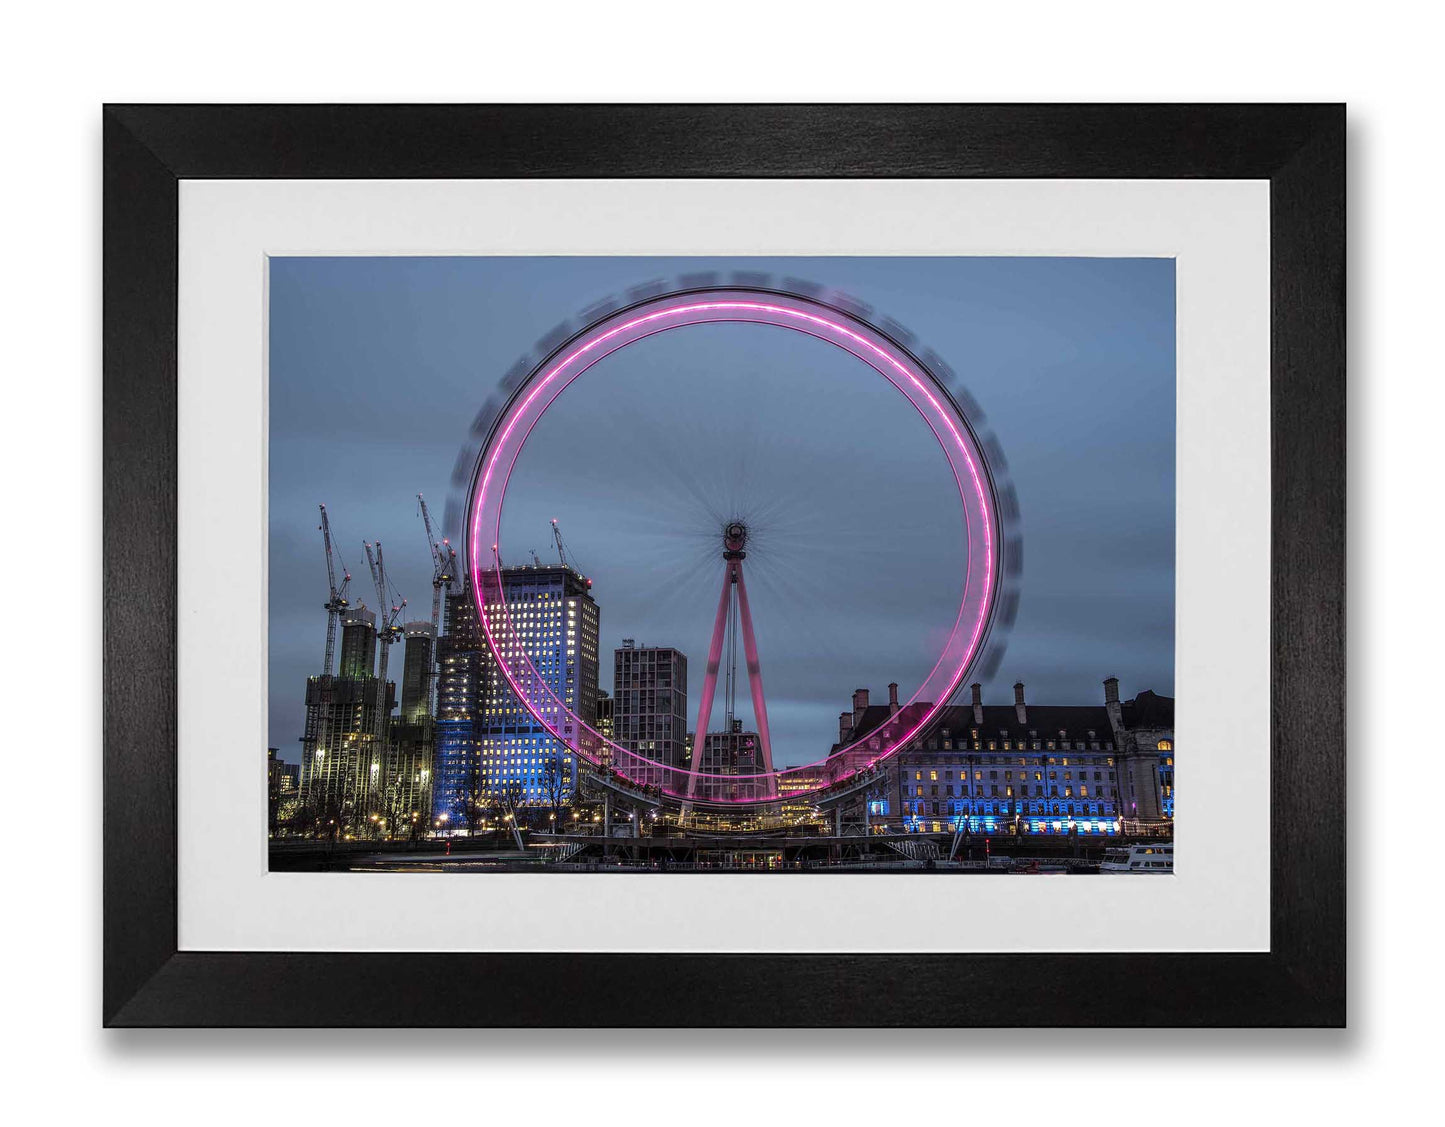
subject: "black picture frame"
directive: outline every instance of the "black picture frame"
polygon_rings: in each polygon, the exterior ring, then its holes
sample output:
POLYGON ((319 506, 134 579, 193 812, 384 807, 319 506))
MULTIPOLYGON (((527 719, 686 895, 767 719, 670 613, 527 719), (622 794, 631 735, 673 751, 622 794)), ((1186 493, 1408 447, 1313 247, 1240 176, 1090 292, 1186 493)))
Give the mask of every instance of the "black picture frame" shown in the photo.
POLYGON ((1344 449, 1345 421, 1345 114, 1343 105, 111 105, 104 108, 104 1023, 109 1026, 1337 1026, 1345 1024, 1344 449), (831 955, 276 953, 177 950, 177 185, 182 178, 287 178, 710 177, 1236 178, 1269 180, 1272 302, 1271 940, 1269 953, 831 955))

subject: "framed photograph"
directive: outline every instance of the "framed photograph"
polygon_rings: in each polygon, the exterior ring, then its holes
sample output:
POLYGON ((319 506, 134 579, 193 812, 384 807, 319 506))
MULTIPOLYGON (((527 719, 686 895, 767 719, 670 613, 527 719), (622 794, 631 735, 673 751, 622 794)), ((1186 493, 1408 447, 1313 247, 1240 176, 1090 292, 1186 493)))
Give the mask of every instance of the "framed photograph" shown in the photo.
POLYGON ((253 1026, 1336 1026, 1344 1024, 1344 108, 1318 105, 919 106, 107 106, 105 111, 105 1024, 253 1026))

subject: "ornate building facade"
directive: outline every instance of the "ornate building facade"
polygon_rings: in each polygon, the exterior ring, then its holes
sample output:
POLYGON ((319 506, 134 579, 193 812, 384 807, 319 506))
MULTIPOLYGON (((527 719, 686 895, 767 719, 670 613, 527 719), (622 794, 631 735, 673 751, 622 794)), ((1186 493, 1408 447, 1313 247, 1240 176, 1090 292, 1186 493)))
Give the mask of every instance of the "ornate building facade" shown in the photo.
MULTIPOLYGON (((1117 678, 1105 679, 1102 705, 1032 705, 1026 702, 1024 684, 1016 683, 1012 705, 984 705, 979 684, 971 685, 971 704, 944 708, 931 732, 890 759, 885 785, 868 798, 869 821, 874 831, 943 832, 962 828, 974 833, 1113 834, 1128 824, 1159 825, 1172 821, 1174 806, 1174 700, 1146 690, 1127 701, 1120 701, 1117 678)), ((866 689, 854 694, 854 709, 840 717, 840 744, 859 738, 882 725, 897 708, 895 687, 889 706, 870 706, 866 689)))

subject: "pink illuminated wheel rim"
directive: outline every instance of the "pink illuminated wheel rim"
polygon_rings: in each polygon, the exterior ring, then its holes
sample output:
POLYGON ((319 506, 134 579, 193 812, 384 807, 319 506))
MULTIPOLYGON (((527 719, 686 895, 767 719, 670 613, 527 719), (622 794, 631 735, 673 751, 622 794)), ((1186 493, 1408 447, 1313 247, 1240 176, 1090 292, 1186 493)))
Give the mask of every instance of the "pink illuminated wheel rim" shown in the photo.
POLYGON ((926 730, 980 660, 999 606, 1004 568, 1004 536, 998 497, 984 448, 944 382, 892 336, 841 309, 811 297, 765 289, 723 287, 666 293, 600 317, 560 345, 520 380, 491 424, 474 464, 466 511, 467 567, 480 625, 499 669, 533 718, 584 762, 606 769, 622 781, 671 802, 734 807, 819 797, 869 773, 926 730), (656 333, 721 322, 761 324, 796 331, 842 348, 871 367, 908 399, 937 439, 958 488, 966 562, 957 614, 937 661, 907 702, 881 726, 814 762, 750 775, 714 775, 653 761, 607 739, 567 707, 534 666, 517 631, 504 595, 499 545, 502 514, 509 478, 531 431, 564 389, 604 357, 656 333))

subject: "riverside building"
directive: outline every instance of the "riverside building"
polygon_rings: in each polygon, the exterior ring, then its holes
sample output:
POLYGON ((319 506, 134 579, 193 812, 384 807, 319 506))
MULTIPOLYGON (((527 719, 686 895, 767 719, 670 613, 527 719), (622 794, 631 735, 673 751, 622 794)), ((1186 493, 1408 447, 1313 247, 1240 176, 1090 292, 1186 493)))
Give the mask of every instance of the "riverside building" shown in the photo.
POLYGON ((538 677, 527 691, 561 738, 537 720, 518 698, 489 649, 469 594, 448 597, 449 632, 440 642, 434 818, 454 826, 477 819, 477 811, 502 805, 548 807, 569 803, 576 785, 577 764, 565 741, 578 736, 568 713, 588 719, 597 714, 599 607, 590 594, 590 581, 569 567, 557 566, 521 566, 502 570, 506 607, 488 606, 488 627, 514 673, 528 660, 538 677))
MULTIPOLYGON (((1145 690, 1126 702, 1119 699, 1117 678, 1105 679, 1101 705, 1062 706, 1028 704, 1023 683, 1016 683, 1012 705, 985 705, 978 684, 971 686, 971 704, 943 708, 931 731, 890 759, 885 786, 868 800, 869 822, 875 832, 901 828, 908 832, 943 832, 962 828, 975 833, 1114 834, 1128 824, 1159 825, 1172 821, 1174 808, 1174 700, 1145 690)), ((897 710, 895 685, 890 706, 869 706, 867 689, 855 693, 853 711, 840 716, 840 745, 867 736, 897 710)))

